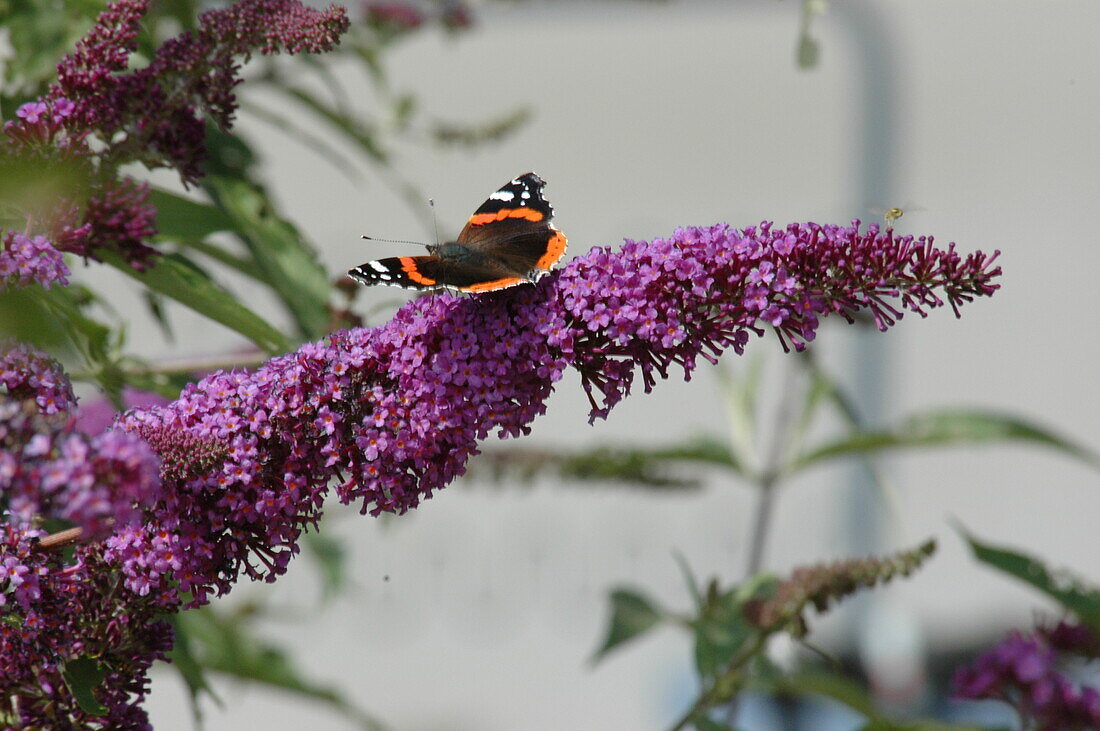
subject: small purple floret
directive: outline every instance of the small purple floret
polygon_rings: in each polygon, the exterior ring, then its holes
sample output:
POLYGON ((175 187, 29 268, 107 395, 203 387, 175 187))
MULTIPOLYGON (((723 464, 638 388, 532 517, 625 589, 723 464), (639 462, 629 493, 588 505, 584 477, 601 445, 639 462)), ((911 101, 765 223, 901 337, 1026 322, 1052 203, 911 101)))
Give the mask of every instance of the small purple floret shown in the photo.
POLYGON ((7 288, 16 289, 38 284, 47 289, 54 284, 67 285, 71 273, 63 258, 62 253, 43 235, 29 236, 21 232, 9 231, 4 233, 0 239, 0 289, 7 288))

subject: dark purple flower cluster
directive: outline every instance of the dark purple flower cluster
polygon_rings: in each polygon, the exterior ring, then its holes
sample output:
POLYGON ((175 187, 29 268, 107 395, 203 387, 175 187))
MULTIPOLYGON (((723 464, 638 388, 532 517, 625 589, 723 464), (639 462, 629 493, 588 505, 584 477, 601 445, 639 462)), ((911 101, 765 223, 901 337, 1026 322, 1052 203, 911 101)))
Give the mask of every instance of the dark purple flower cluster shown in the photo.
MULTIPOLYGON (((25 525, 0 524, 0 597, 0 613, 13 600, 25 612, 34 612, 33 606, 42 597, 41 580, 48 575, 46 561, 33 555, 34 542, 47 534, 43 531, 37 530, 25 525)), ((0 629, 1 637, 4 629, 0 629)))
POLYGON ((8 398, 14 400, 33 400, 38 413, 45 416, 68 413, 75 407, 76 401, 69 379, 64 373, 60 363, 36 350, 26 346, 0 343, 0 384, 6 388, 8 398))
MULTIPOLYGON (((1058 650, 1041 632, 1029 635, 1014 633, 992 649, 978 657, 971 666, 959 669, 954 680, 955 695, 960 698, 975 700, 990 699, 1004 701, 1014 707, 1027 728, 1035 728, 1046 731, 1090 730, 1100 728, 1100 693, 1096 689, 1077 685, 1057 669, 1058 650)), ((1095 646, 1095 637, 1083 626, 1061 625, 1055 631, 1055 636, 1066 640, 1085 641, 1095 646)))
POLYGON ((110 525, 134 522, 143 517, 143 510, 154 503, 160 492, 159 460, 140 437, 114 429, 92 437, 73 431, 68 415, 75 403, 70 384, 57 363, 25 347, 16 347, 0 355, 0 382, 7 390, 0 394, 0 506, 9 517, 23 524, 39 517, 60 518, 84 529, 88 535, 100 535, 110 525))
POLYGON ((60 237, 66 250, 89 258, 96 258, 96 250, 109 250, 120 254, 136 269, 143 270, 152 264, 159 252, 144 242, 156 234, 156 210, 148 201, 150 190, 148 183, 140 183, 127 176, 122 176, 116 181, 102 185, 85 203, 84 219, 81 228, 83 235, 69 238, 60 237))
POLYGON ((0 523, 0 657, 4 671, 0 676, 0 688, 10 703, 0 715, 6 729, 152 729, 141 703, 148 691, 148 670, 154 661, 165 659, 174 639, 172 629, 154 602, 119 602, 117 580, 111 566, 103 562, 101 546, 80 546, 75 561, 66 565, 59 552, 44 551, 39 545, 45 533, 25 525, 0 523), (96 701, 105 707, 106 713, 89 712, 76 702, 64 678, 65 669, 75 662, 94 663, 105 675, 94 692, 96 701))
POLYGON ((44 98, 23 105, 4 126, 0 142, 0 175, 23 176, 29 171, 66 188, 48 201, 49 210, 40 210, 42 201, 20 201, 29 224, 27 236, 14 242, 12 232, 3 233, 5 250, 0 252, 0 286, 24 286, 29 282, 55 281, 63 250, 95 259, 97 249, 113 249, 139 270, 148 266, 157 252, 144 242, 155 234, 155 210, 149 203, 148 186, 118 173, 121 166, 138 161, 150 168, 169 166, 177 169, 186 184, 201 177, 200 165, 206 157, 204 111, 225 129, 230 125, 237 104, 232 90, 239 82, 240 61, 255 52, 318 53, 332 48, 348 24, 344 10, 335 6, 323 11, 306 7, 296 0, 240 0, 232 6, 202 14, 197 31, 184 33, 162 44, 148 65, 128 70, 130 54, 135 50, 142 20, 149 9, 149 0, 113 0, 101 14, 89 32, 58 65, 58 79, 44 98), (35 254, 33 259, 17 259, 7 251, 35 254))
POLYGON ((164 43, 146 67, 124 73, 140 24, 148 8, 148 0, 115 0, 101 15, 94 30, 59 65, 59 78, 49 96, 74 100, 79 111, 73 117, 107 141, 124 131, 123 139, 112 142, 104 158, 114 165, 136 159, 151 167, 170 165, 178 170, 186 184, 195 182, 201 175, 200 165, 206 155, 204 123, 200 112, 207 111, 222 128, 229 128, 237 104, 232 90, 240 81, 238 59, 247 60, 252 53, 318 53, 332 49, 348 25, 344 9, 333 6, 326 10, 309 9, 296 0, 240 0, 227 8, 208 11, 200 16, 197 31, 182 34, 164 43))
POLYGON ((1083 624, 1078 624, 1062 621, 1052 626, 1040 626, 1037 630, 1038 635, 1052 648, 1059 652, 1074 654, 1089 659, 1100 659, 1100 638, 1093 631, 1083 624))
POLYGON ((73 431, 71 415, 76 400, 58 363, 24 346, 0 351, 0 515, 0 626, 0 689, 13 703, 0 717, 11 722, 10 712, 18 713, 17 728, 145 728, 145 715, 137 703, 146 691, 148 667, 171 647, 171 627, 155 615, 176 605, 176 600, 143 603, 119 602, 117 569, 104 562, 102 545, 80 546, 71 564, 39 546, 47 534, 34 526, 43 518, 64 520, 77 526, 86 538, 101 535, 108 529, 141 520, 159 496, 158 458, 138 436, 114 429, 92 437, 73 431), (106 670, 106 679, 97 699, 108 707, 107 717, 93 718, 76 704, 62 677, 66 663, 82 658, 98 658, 106 670))
POLYGON ((440 3, 433 3, 431 10, 426 10, 423 3, 414 2, 365 0, 362 4, 364 18, 367 26, 380 34, 384 38, 392 38, 420 28, 430 21, 435 21, 445 29, 452 32, 466 29, 473 25, 474 20, 469 5, 462 0, 450 0, 440 3))
POLYGON ((383 30, 392 31, 406 31, 415 29, 423 25, 426 20, 426 15, 420 8, 410 2, 380 2, 373 0, 368 0, 363 3, 365 20, 370 25, 383 30))
MULTIPOLYGON (((57 364, 25 348, 0 350, 0 668, 0 695, 7 701, 0 720, 17 728, 148 728, 147 718, 140 705, 147 689, 147 669, 172 646, 171 627, 160 616, 178 610, 189 585, 215 585, 219 571, 204 561, 203 542, 217 536, 217 499, 195 513, 169 517, 164 485, 175 493, 214 471, 230 452, 226 442, 174 424, 139 424, 90 436, 76 431, 71 417, 76 398, 57 364), (80 707, 63 677, 66 666, 78 661, 98 664, 105 677, 94 693, 108 713, 97 717, 80 707), (42 519, 67 521, 75 528, 47 538, 37 527, 42 519), (74 546, 69 560, 55 548, 75 540, 90 541, 74 546), (159 580, 177 573, 184 579, 178 586, 159 580), (187 568, 202 567, 207 573, 187 579, 187 568), (109 543, 95 541, 109 530, 116 531, 109 543)), ((148 1, 116 0, 103 12, 87 36, 59 66, 59 78, 46 97, 22 106, 0 134, 0 176, 46 182, 11 204, 27 223, 26 233, 0 232, 0 286, 61 282, 68 273, 59 251, 93 257, 106 246, 119 252, 138 268, 156 253, 143 242, 155 233, 148 187, 118 173, 122 165, 175 166, 187 182, 197 178, 205 140, 200 110, 228 126, 236 105, 231 91, 239 79, 237 61, 253 52, 315 52, 331 48, 348 23, 341 9, 313 10, 293 0, 246 0, 202 16, 198 29, 164 45, 144 69, 127 70, 148 1)))
POLYGON ((29 236, 21 232, 8 231, 0 239, 0 288, 22 288, 35 283, 47 288, 56 283, 68 285, 67 278, 71 273, 61 254, 44 235, 29 236))
POLYGON ((72 120, 77 126, 87 129, 98 127, 118 128, 121 110, 112 110, 94 101, 112 94, 128 65, 130 55, 137 47, 137 39, 141 22, 149 8, 149 0, 123 0, 109 3, 88 32, 77 44, 74 50, 58 64, 58 81, 50 96, 54 101, 65 97, 76 104, 72 120))

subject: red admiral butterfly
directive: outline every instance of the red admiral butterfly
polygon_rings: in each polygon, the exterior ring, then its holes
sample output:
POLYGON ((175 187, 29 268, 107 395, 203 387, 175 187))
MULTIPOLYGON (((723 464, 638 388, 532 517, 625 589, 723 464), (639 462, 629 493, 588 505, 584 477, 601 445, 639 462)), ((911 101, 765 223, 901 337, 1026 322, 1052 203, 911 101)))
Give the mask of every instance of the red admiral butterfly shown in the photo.
POLYGON ((454 242, 428 246, 429 256, 393 257, 368 262, 347 272, 350 277, 366 285, 380 284, 424 291, 444 288, 473 293, 499 290, 524 283, 534 283, 548 272, 565 254, 567 238, 551 224, 553 209, 542 196, 543 180, 534 173, 527 173, 510 181, 490 196, 473 214, 454 242))

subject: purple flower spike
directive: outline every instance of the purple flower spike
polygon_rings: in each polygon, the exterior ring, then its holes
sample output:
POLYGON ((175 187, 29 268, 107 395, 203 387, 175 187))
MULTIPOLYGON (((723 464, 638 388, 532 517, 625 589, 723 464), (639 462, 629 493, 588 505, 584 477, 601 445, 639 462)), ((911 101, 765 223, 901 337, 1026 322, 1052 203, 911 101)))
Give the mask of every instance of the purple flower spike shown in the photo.
POLYGON ((145 434, 165 428, 225 447, 227 456, 218 469, 171 488, 148 526, 116 539, 126 547, 107 554, 123 563, 133 589, 165 589, 173 579, 188 586, 200 602, 209 591, 227 592, 240 571, 264 580, 283 570, 304 527, 315 521, 331 477, 339 477, 339 498, 372 514, 407 511, 463 473, 479 442, 495 432, 503 437, 525 435, 567 367, 577 368, 592 402, 591 419, 602 417, 629 392, 638 373, 646 392, 678 367, 689 378, 699 357, 712 362, 728 347, 740 354, 751 336, 772 327, 784 345, 800 348, 814 335, 820 318, 835 312, 850 319, 858 309, 871 309, 885 328, 906 309, 918 312, 949 302, 954 305, 994 292, 992 258, 979 253, 962 260, 952 249, 935 249, 930 241, 851 227, 794 226, 775 232, 768 224, 738 232, 725 226, 680 229, 669 239, 626 243, 619 253, 598 247, 534 286, 473 298, 442 295, 410 301, 386 326, 342 332, 271 361, 254 373, 217 373, 192 386, 168 407, 132 412, 119 426, 145 434), (151 546, 152 535, 184 523, 194 528, 179 569, 166 575, 133 545, 151 546))
MULTIPOLYGON (((339 499, 372 514, 407 511, 462 474, 480 442, 493 433, 505 437, 526 434, 567 367, 577 368, 597 419, 629 393, 638 374, 646 391, 677 370, 689 378, 699 358, 712 362, 728 348, 741 353, 752 335, 774 330, 784 347, 801 348, 814 337, 821 317, 870 309, 882 328, 894 323, 905 310, 917 312, 994 293, 999 269, 981 252, 965 257, 933 246, 931 239, 898 238, 877 228, 795 225, 779 232, 766 224, 741 231, 722 226, 680 229, 669 239, 626 243, 618 253, 599 247, 532 285, 466 299, 443 295, 413 300, 383 327, 343 331, 268 362, 254 372, 218 372, 190 386, 172 404, 127 412, 112 428, 93 439, 53 425, 44 429, 12 401, 1 421, 0 480, 8 480, 11 512, 20 520, 36 515, 67 517, 94 532, 114 522, 107 540, 75 546, 73 564, 63 567, 56 555, 33 551, 28 529, 8 526, 0 552, 5 587, 28 586, 7 607, 13 632, 0 633, 0 665, 7 671, 0 691, 31 687, 38 704, 22 706, 24 725, 56 726, 47 711, 82 717, 60 674, 59 659, 79 657, 87 646, 125 672, 109 673, 96 692, 115 728, 141 727, 147 668, 171 646, 171 632, 158 617, 229 591, 241 575, 271 581, 286 570, 304 529, 315 524, 334 478, 339 499), (81 618, 111 617, 109 628, 81 618)), ((1018 683, 1045 679, 1044 666, 1023 650, 1004 661, 1018 683)), ((16 374, 7 388, 21 399, 40 393, 46 383, 24 384, 16 374)), ((1036 704, 1071 692, 1057 684, 1032 694, 1036 704)))

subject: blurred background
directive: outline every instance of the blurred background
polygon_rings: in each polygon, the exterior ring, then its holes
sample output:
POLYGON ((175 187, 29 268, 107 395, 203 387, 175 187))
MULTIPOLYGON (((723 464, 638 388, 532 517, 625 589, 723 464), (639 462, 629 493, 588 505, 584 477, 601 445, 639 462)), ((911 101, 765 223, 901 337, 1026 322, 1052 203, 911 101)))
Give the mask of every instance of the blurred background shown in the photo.
MULTIPOLYGON (((370 258, 409 253, 408 245, 360 241, 360 235, 432 241, 432 197, 441 237, 451 237, 486 196, 518 173, 541 174, 573 256, 591 247, 666 235, 682 225, 881 221, 874 208, 908 207, 895 228, 970 250, 1002 250, 1002 291, 965 308, 961 321, 942 309, 923 320, 912 316, 886 334, 830 321, 812 346, 817 362, 850 390, 869 424, 887 424, 915 410, 952 405, 1008 410, 1098 449, 1094 377, 1100 310, 1092 305, 1100 259, 1095 215, 1100 197, 1100 6, 1093 2, 703 2, 555 1, 462 5, 461 33, 430 26, 406 35, 387 52, 385 85, 370 82, 360 61, 345 57, 330 67, 351 112, 372 120, 379 135, 398 125, 395 98, 409 94, 420 118, 473 126, 502 119, 509 134, 477 146, 445 144, 413 127, 387 141, 394 177, 347 140, 260 84, 244 83, 238 132, 254 147, 271 197, 317 248, 332 278, 370 258), (271 121, 274 110, 298 127, 290 132, 271 121)), ((488 479, 475 462, 472 474, 399 520, 363 518, 334 504, 323 532, 347 558, 345 591, 324 602, 318 570, 304 557, 275 585, 239 585, 223 607, 264 606, 259 632, 287 648, 303 675, 338 691, 397 730, 642 729, 666 727, 689 706, 697 690, 689 641, 668 627, 590 663, 607 630, 609 588, 630 585, 677 611, 690 607, 676 553, 700 576, 736 582, 745 574, 756 493, 721 470, 697 470, 699 489, 651 490, 555 477, 488 479)), ((950 523, 955 520, 990 541, 1022 547, 1085 577, 1100 577, 1095 526, 1100 504, 1096 472, 1053 451, 1025 446, 920 450, 878 461, 897 498, 895 511, 859 470, 842 465, 809 471, 782 485, 762 562, 768 570, 905 547, 935 535, 942 549, 924 570, 812 621, 812 643, 861 667, 888 705, 962 720, 1008 723, 1010 717, 942 701, 948 668, 1051 606, 1037 594, 974 562, 950 523)), ((675 378, 620 404, 606 421, 590 426, 579 379, 565 379, 529 439, 487 445, 554 451, 602 444, 658 447, 696 435, 728 435, 721 379, 743 377, 751 361, 763 370, 762 414, 773 411, 793 365, 771 334, 686 383, 675 378)), ((216 679, 224 707, 205 703, 207 729, 353 729, 355 722, 299 696, 216 679)), ((174 342, 165 343, 151 319, 134 316, 130 349, 152 360, 225 354, 245 341, 180 308, 173 308, 174 342)), ((743 729, 796 728, 856 728, 856 716, 827 701, 792 711, 749 698, 740 709, 743 729)), ((154 674, 150 713, 157 729, 190 727, 188 693, 174 672, 154 674)), ((143 310, 138 291, 119 273, 98 266, 80 274, 110 292, 122 312, 143 310)), ((384 321, 408 293, 377 287, 358 294, 353 309, 373 325, 384 321)), ((282 317, 267 293, 243 280, 234 284, 255 310, 282 317)), ((795 648, 774 647, 775 659, 794 657, 795 648)), ((172 175, 156 175, 157 184, 179 188, 172 175)))

